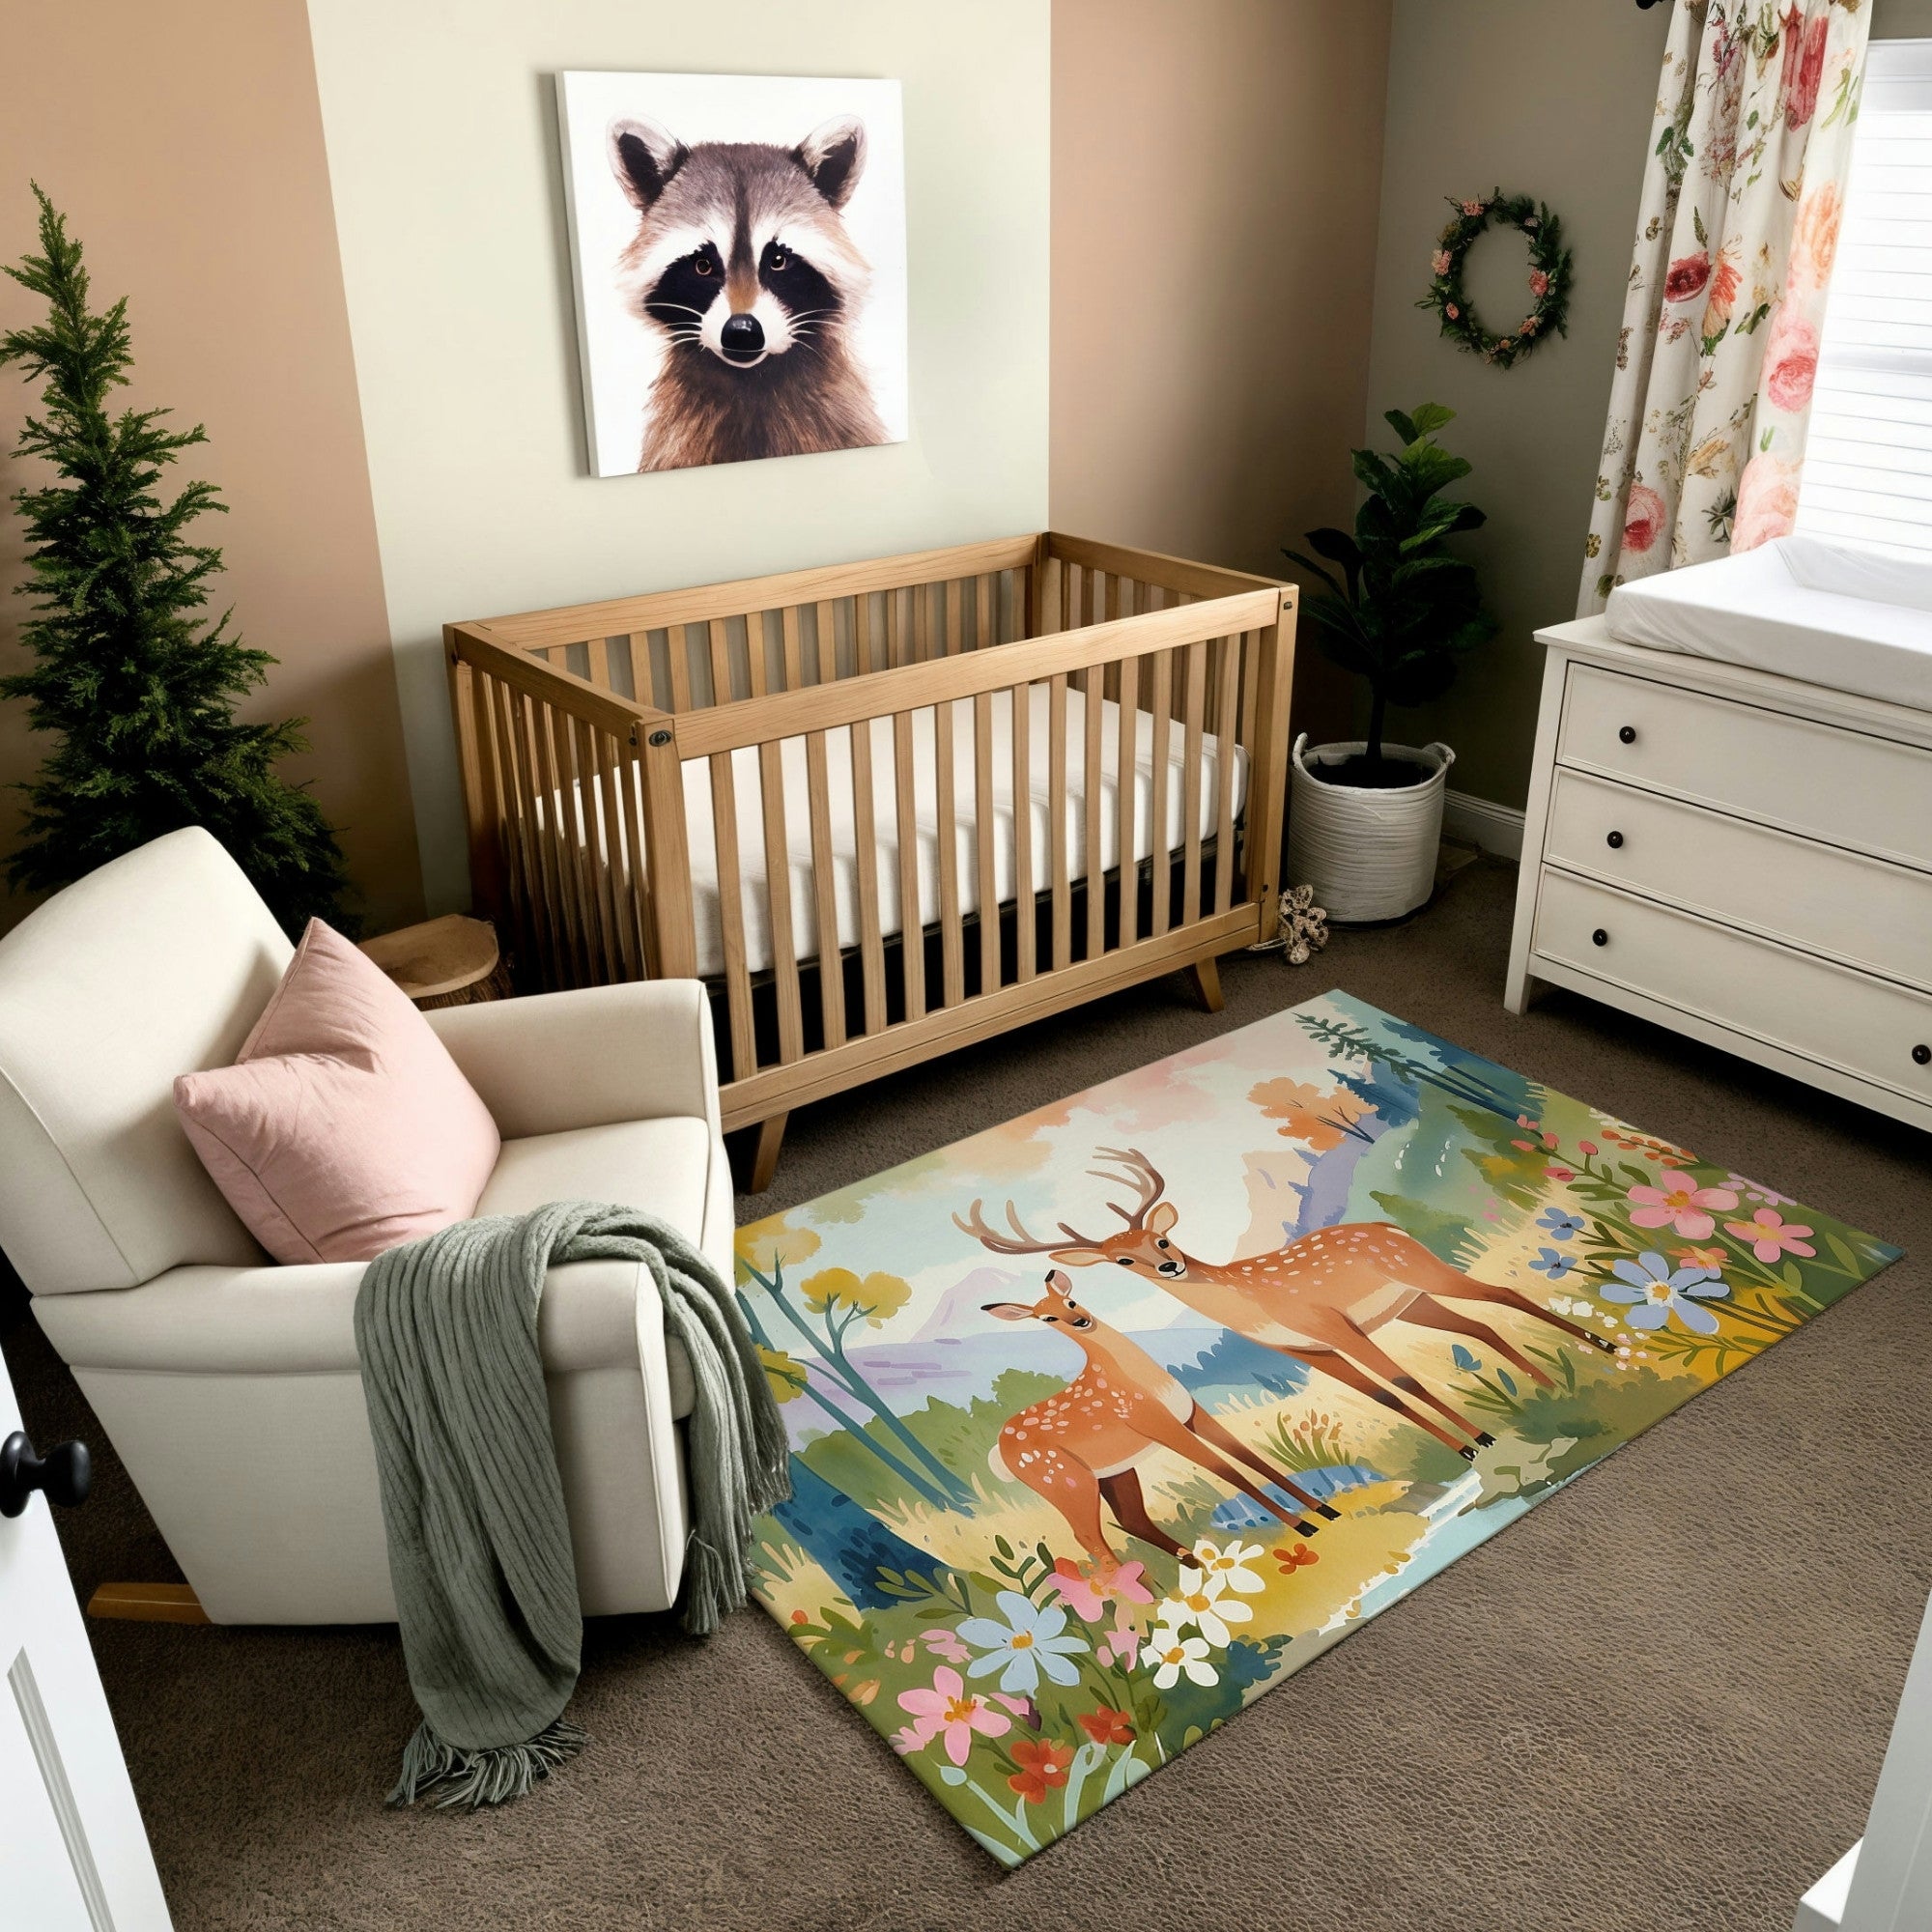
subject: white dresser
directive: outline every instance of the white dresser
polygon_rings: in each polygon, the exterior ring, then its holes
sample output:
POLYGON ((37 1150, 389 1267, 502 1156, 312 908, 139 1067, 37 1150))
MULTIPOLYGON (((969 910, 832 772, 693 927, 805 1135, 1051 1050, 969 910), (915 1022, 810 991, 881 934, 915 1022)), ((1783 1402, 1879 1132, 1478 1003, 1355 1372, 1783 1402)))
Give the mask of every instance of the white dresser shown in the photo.
POLYGON ((1538 633, 1548 653, 1505 1004, 1520 1013, 1540 981, 1561 984, 1925 1128, 1932 1128, 1932 713, 1733 665, 1617 643, 1598 616, 1538 633))

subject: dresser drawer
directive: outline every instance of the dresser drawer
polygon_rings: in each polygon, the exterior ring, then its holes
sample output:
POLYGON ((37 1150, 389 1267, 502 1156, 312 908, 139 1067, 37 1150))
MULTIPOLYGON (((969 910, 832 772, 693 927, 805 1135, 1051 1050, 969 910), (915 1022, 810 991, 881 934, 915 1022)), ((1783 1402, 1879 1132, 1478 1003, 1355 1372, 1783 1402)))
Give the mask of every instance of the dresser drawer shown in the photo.
POLYGON ((1662 791, 1832 842, 1932 870, 1932 753, 1910 745, 1578 663, 1569 669, 1556 756, 1559 763, 1662 791))
POLYGON ((1932 1104, 1932 1065, 1915 1062, 1914 1047, 1925 1047, 1932 1062, 1932 998, 1547 867, 1541 873, 1533 943, 1534 953, 1906 1095, 1932 1104))
POLYGON ((1806 950, 1932 990, 1932 876, 1833 846, 1816 843, 1686 803, 1571 770, 1555 772, 1544 855, 1546 861, 1719 920, 1747 926, 1806 950))

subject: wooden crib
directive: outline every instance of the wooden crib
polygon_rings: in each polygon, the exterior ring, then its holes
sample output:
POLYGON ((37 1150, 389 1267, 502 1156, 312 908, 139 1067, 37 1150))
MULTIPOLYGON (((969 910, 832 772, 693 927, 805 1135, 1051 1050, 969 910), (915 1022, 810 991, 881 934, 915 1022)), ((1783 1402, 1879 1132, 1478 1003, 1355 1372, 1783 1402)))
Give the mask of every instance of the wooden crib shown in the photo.
POLYGON ((760 1126, 752 1185, 768 1186, 789 1109, 1152 976, 1190 967, 1208 1004, 1219 1004, 1216 956, 1274 935, 1294 626, 1293 586, 1147 553, 1048 533, 449 626, 445 634, 477 910, 496 920, 527 980, 554 989, 652 977, 704 977, 717 1011, 724 1127, 760 1126))

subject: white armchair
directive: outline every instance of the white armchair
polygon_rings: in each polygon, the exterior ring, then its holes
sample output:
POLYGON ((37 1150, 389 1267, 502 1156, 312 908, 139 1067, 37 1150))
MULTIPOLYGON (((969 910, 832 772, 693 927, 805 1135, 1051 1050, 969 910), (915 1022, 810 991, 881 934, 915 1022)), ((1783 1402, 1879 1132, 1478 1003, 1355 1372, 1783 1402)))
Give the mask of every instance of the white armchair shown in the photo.
MULTIPOLYGON (((39 1322, 71 1367, 209 1617, 218 1623, 368 1623, 394 1619, 375 1463, 357 1368, 352 1314, 363 1264, 278 1266, 265 1257, 202 1168, 175 1119, 170 1087, 177 1073, 231 1064, 288 963, 290 945, 217 841, 197 829, 178 832, 112 863, 45 903, 0 943, 0 1244, 32 1293, 39 1322)), ((694 1238, 730 1278, 733 1201, 721 1132, 709 1009, 697 982, 658 980, 434 1011, 427 1016, 497 1119, 504 1145, 477 1213, 516 1212, 561 1197, 608 1200, 658 1213, 694 1238)), ((598 1261, 552 1270, 538 1327, 585 1613, 664 1610, 676 1599, 687 1533, 680 1421, 692 1407, 691 1373, 638 1265, 598 1261)))

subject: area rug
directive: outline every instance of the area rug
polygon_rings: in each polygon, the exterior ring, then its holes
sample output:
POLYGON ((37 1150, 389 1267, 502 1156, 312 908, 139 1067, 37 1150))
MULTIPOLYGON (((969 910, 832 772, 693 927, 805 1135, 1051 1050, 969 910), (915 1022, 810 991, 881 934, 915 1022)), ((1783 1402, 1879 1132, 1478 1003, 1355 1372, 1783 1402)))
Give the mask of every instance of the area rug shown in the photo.
POLYGON ((957 1822, 1005 1865, 1022 1862, 1624 1442, 1798 1327, 1898 1257, 1898 1249, 1345 995, 1321 998, 741 1231, 740 1295, 790 1427, 795 1495, 760 1525, 753 1560, 759 1600, 957 1822))

